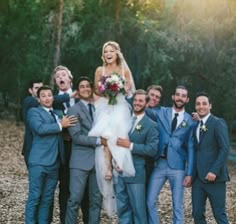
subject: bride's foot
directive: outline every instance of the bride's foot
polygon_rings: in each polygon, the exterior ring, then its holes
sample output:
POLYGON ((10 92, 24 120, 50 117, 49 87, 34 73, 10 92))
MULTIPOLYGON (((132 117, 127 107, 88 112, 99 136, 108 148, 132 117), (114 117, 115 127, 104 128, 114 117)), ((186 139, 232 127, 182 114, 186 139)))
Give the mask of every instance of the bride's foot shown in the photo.
POLYGON ((110 181, 112 178, 112 171, 111 170, 107 170, 105 176, 105 180, 110 181))

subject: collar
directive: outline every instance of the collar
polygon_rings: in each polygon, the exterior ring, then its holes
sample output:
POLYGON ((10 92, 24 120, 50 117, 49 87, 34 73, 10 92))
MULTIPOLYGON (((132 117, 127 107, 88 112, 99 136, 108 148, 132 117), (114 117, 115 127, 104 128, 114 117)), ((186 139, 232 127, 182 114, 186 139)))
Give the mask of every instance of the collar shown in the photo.
POLYGON ((136 123, 137 123, 144 117, 145 113, 141 113, 143 114, 135 115, 134 113, 132 117, 136 116, 137 118, 136 123))
POLYGON ((178 113, 180 115, 178 116, 183 116, 185 112, 185 110, 184 109, 178 112, 176 111, 173 107, 172 109, 172 117, 174 117, 175 113, 178 113))
POLYGON ((204 117, 201 119, 203 122, 204 125, 206 123, 208 119, 211 114, 210 112, 209 114, 204 117))
POLYGON ((66 91, 61 91, 60 89, 58 95, 62 95, 66 93, 70 95, 73 91, 72 90, 71 88, 66 91))
POLYGON ((44 108, 49 114, 50 112, 48 111, 52 110, 53 112, 53 108, 47 108, 42 106, 43 110, 44 108))
POLYGON ((92 102, 81 99, 79 100, 87 107, 90 102, 92 105, 92 102))

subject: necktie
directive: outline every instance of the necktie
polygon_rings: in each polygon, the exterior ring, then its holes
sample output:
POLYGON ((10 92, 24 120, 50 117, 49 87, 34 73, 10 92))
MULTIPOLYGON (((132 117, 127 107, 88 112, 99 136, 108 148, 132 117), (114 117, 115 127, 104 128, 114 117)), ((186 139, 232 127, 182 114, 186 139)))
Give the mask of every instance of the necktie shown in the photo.
POLYGON ((131 127, 130 131, 132 132, 134 128, 136 120, 137 120, 137 117, 135 116, 132 117, 131 127))
POLYGON ((202 119, 200 122, 199 135, 199 143, 201 139, 203 134, 203 129, 202 131, 203 124, 204 126, 202 119))
POLYGON ((176 112, 172 121, 171 128, 172 132, 176 129, 177 123, 177 118, 179 114, 177 113, 176 112))
POLYGON ((66 103, 66 107, 69 108, 70 108, 70 102, 67 101, 66 103))
POLYGON ((49 111, 55 122, 57 122, 57 120, 54 112, 52 111, 54 110, 49 110, 49 111))
POLYGON ((89 103, 88 102, 89 113, 92 120, 93 120, 93 104, 89 103))

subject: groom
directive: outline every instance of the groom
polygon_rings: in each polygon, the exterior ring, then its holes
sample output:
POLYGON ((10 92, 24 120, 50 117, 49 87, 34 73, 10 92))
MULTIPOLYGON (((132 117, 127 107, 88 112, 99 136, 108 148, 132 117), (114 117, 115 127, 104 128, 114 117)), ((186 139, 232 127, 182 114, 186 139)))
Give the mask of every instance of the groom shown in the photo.
POLYGON ((118 176, 117 183, 115 186, 115 188, 117 199, 117 205, 119 222, 120 224, 127 223, 142 224, 146 224, 147 220, 145 200, 145 160, 146 156, 154 157, 157 153, 158 144, 158 140, 159 142, 157 125, 146 116, 144 111, 148 102, 149 98, 144 90, 137 90, 134 95, 133 102, 133 125, 129 133, 129 139, 118 138, 117 143, 118 146, 124 147, 131 151, 135 169, 135 177, 123 177, 121 171, 118 176))

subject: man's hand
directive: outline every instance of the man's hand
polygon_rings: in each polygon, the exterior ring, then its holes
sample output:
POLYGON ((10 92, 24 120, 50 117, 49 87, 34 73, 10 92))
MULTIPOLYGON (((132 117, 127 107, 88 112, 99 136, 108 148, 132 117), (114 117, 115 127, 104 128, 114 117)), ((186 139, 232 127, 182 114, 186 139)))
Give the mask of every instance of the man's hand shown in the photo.
POLYGON ((70 94, 70 98, 79 98, 78 92, 76 90, 74 91, 70 94))
POLYGON ((107 145, 107 139, 106 139, 102 137, 101 138, 101 144, 106 147, 107 145))
POLYGON ((118 138, 116 144, 119 146, 129 149, 130 147, 131 142, 130 141, 129 139, 118 138))
POLYGON ((184 186, 188 188, 189 187, 191 187, 192 181, 192 177, 190 176, 185 176, 183 183, 184 186))
POLYGON ((192 112, 192 119, 195 121, 199 121, 200 119, 200 118, 197 112, 192 112))
POLYGON ((62 116, 64 117, 62 118, 60 123, 61 123, 62 128, 70 127, 71 126, 75 126, 75 124, 78 120, 74 115, 68 116, 67 114, 66 116, 62 116))
POLYGON ((211 182, 215 181, 216 177, 216 175, 210 172, 206 175, 205 180, 206 178, 206 180, 211 182))

